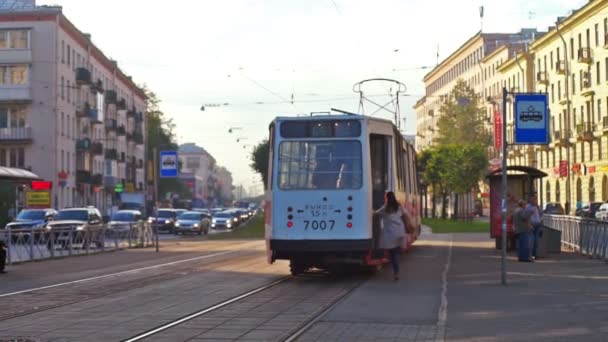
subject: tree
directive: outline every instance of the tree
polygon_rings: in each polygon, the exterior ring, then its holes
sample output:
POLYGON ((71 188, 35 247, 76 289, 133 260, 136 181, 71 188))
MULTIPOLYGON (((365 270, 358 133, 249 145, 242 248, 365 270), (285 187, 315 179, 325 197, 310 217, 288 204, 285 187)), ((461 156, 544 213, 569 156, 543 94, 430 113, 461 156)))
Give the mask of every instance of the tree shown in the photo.
POLYGON ((480 144, 486 146, 490 144, 490 137, 486 129, 484 120, 485 112, 480 98, 468 84, 461 80, 459 80, 440 108, 440 115, 437 122, 439 133, 436 143, 440 145, 449 144, 461 144, 465 143, 480 144))
MULTIPOLYGON (((164 150, 177 150, 178 146, 175 140, 175 125, 172 120, 166 117, 159 107, 160 101, 155 93, 144 86, 144 90, 147 97, 147 110, 146 114, 147 118, 147 160, 153 160, 154 147, 158 152, 164 150)), ((182 198, 191 198, 192 195, 189 189, 181 179, 177 178, 160 178, 158 184, 158 194, 161 199, 168 192, 176 193, 182 198)))
POLYGON ((250 156, 251 163, 250 167, 261 175, 264 185, 266 185, 268 180, 269 149, 269 143, 268 139, 264 139, 259 143, 255 146, 250 156))

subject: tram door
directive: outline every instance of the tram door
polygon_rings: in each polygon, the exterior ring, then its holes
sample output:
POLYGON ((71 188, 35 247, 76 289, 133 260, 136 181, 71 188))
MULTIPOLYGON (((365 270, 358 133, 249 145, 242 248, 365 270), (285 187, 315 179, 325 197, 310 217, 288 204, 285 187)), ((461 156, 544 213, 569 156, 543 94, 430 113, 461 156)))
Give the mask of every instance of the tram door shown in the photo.
MULTIPOLYGON (((384 203, 384 194, 389 186, 389 147, 390 137, 384 135, 370 134, 370 148, 371 176, 372 180, 371 191, 373 211, 379 209, 384 203)), ((381 229, 381 221, 379 215, 374 215, 373 220, 373 233, 374 245, 377 250, 378 247, 379 237, 381 229)))

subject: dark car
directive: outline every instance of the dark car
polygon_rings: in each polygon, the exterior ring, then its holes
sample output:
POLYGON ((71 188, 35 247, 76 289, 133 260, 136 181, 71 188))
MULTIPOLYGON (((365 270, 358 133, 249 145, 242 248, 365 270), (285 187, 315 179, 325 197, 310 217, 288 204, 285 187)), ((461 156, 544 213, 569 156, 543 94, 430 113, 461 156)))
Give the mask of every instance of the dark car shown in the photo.
POLYGON ((68 245, 81 244, 83 248, 88 248, 92 242, 98 247, 103 247, 103 236, 102 232, 103 224, 101 215, 98 209, 91 207, 85 208, 73 208, 60 210, 54 218, 54 220, 49 222, 46 227, 47 233, 47 246, 51 249, 58 245, 65 249, 68 245))
POLYGON ((33 231, 35 240, 39 240, 40 236, 46 232, 46 227, 48 222, 53 220, 58 211, 48 208, 50 209, 24 209, 17 215, 16 219, 5 226, 5 229, 11 229, 12 242, 16 242, 20 241, 24 242, 28 242, 33 231))
POLYGON ((560 203, 547 203, 545 206, 543 213, 547 214, 560 215, 564 215, 565 212, 564 209, 560 203))
POLYGON ((176 219, 177 221, 178 211, 171 209, 158 209, 156 215, 149 218, 149 222, 152 223, 152 227, 158 231, 165 231, 170 233, 174 233, 176 219))
POLYGON ((175 234, 183 233, 181 234, 188 233, 208 234, 211 223, 208 215, 204 214, 204 213, 192 211, 183 213, 179 216, 175 225, 175 234))

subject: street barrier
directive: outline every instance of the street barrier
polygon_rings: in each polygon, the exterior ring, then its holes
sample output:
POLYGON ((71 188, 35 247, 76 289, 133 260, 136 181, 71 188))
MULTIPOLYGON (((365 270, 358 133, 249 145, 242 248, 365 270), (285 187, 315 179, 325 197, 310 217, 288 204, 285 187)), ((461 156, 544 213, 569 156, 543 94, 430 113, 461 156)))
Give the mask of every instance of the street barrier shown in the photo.
POLYGON ((128 248, 154 247, 155 239, 155 233, 149 222, 140 222, 131 224, 115 225, 104 225, 94 228, 74 225, 48 229, 44 227, 40 228, 23 228, 15 229, 7 228, 0 232, 8 248, 7 260, 9 264, 30 261, 66 257, 76 255, 84 255, 128 248))
POLYGON ((596 220, 597 219, 560 215, 544 215, 543 220, 544 226, 560 231, 561 235, 562 244, 592 258, 596 258, 604 260, 608 260, 608 221, 596 220))

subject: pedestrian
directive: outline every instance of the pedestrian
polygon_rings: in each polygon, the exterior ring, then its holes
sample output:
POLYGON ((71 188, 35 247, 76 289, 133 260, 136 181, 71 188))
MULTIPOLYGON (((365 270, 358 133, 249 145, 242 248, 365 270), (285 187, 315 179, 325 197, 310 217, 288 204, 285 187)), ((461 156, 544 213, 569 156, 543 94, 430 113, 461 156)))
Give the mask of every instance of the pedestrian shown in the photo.
POLYGON ((394 192, 390 191, 385 194, 385 202, 383 206, 375 212, 381 216, 382 220, 382 230, 380 236, 380 248, 388 251, 395 281, 399 280, 399 254, 403 240, 406 235, 406 229, 411 223, 408 213, 403 209, 397 201, 394 192))
POLYGON ((518 255, 518 260, 521 262, 533 262, 530 255, 530 251, 532 239, 532 231, 533 229, 530 223, 530 217, 532 212, 526 209, 526 202, 523 200, 519 200, 518 205, 513 214, 513 223, 517 237, 518 245, 517 249, 518 255))
POLYGON ((7 255, 7 250, 5 242, 1 239, 0 240, 0 274, 2 274, 6 273, 5 268, 6 261, 7 255))
POLYGON ((533 229, 532 236, 533 239, 532 244, 532 258, 535 259, 538 257, 538 250, 539 240, 541 235, 542 221, 542 213, 538 205, 538 201, 537 196, 533 194, 529 198, 529 202, 527 206, 527 210, 531 212, 530 221, 533 229))

